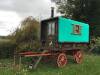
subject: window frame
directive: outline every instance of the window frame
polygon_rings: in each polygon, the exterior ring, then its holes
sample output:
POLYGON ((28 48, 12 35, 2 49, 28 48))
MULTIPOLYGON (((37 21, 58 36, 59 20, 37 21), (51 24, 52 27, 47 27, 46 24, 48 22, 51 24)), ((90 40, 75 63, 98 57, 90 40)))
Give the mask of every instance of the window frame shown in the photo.
POLYGON ((81 33, 81 26, 77 24, 73 24, 73 34, 80 35, 81 33))

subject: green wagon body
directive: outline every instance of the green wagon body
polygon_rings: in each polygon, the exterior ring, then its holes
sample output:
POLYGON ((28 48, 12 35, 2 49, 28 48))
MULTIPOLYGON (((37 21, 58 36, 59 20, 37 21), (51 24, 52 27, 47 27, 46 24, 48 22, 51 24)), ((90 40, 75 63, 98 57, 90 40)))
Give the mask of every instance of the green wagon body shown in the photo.
POLYGON ((58 43, 89 43, 89 24, 84 23, 69 19, 62 17, 55 17, 57 18, 52 18, 44 20, 41 22, 41 40, 44 40, 45 42, 48 41, 48 38, 51 37, 53 42, 54 41, 56 40, 58 43))
POLYGON ((64 17, 59 17, 58 22, 58 41, 62 43, 88 43, 89 41, 89 25, 85 23, 80 22, 69 19, 63 18, 64 17), (79 32, 77 33, 73 32, 76 31, 74 29, 75 25, 79 26, 80 28, 79 27, 79 32))

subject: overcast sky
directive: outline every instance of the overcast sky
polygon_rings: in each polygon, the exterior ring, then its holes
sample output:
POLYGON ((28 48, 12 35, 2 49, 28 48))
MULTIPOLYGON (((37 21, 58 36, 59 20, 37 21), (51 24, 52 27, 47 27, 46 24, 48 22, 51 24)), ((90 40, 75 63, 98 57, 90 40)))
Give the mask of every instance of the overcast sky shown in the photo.
MULTIPOLYGON (((19 25, 22 20, 26 17, 31 16, 41 19, 49 18, 50 16, 50 10, 51 6, 55 6, 55 5, 53 2, 52 4, 50 0, 0 0, 0 36, 3 35, 1 36, 5 36, 9 34, 15 30, 19 25)), ((60 15, 56 13, 56 16, 60 15)))

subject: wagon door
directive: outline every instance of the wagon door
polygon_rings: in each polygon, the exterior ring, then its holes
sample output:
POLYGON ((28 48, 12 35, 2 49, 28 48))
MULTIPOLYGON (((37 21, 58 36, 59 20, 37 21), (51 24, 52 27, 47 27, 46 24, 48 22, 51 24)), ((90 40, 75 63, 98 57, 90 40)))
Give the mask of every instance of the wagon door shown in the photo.
POLYGON ((53 21, 43 21, 41 24, 41 36, 42 46, 47 46, 45 47, 52 46, 54 45, 56 34, 55 36, 56 32, 56 20, 51 20, 53 21))

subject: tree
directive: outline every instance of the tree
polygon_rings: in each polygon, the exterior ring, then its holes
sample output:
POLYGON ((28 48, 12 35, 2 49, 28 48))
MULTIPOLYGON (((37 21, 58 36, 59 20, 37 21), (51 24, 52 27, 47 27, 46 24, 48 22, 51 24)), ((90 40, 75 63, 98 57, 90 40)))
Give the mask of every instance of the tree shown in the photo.
POLYGON ((100 18, 100 0, 60 0, 60 2, 54 2, 56 3, 58 8, 58 12, 59 12, 65 16, 69 18, 84 22, 91 24, 90 25, 91 35, 96 36, 100 36, 100 24, 99 26, 100 22, 99 20, 100 18))
POLYGON ((39 22, 33 18, 31 17, 27 17, 26 19, 22 21, 21 26, 20 28, 16 29, 16 31, 12 34, 13 36, 13 40, 16 42, 17 46, 16 48, 18 52, 19 49, 20 51, 29 50, 33 50, 38 47, 39 43, 37 43, 39 40, 39 22))

